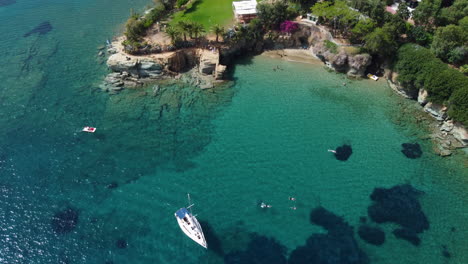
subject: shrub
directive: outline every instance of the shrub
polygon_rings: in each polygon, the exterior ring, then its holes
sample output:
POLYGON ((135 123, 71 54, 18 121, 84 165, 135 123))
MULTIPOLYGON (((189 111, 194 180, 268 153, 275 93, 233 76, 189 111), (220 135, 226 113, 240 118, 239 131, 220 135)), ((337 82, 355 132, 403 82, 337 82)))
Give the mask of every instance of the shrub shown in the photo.
POLYGON ((298 24, 292 21, 288 21, 288 20, 281 23, 280 27, 280 31, 284 33, 292 33, 298 30, 298 24))
POLYGON ((334 43, 328 40, 325 40, 324 42, 326 49, 333 53, 338 53, 338 48, 337 44, 334 43))
POLYGON ((179 8, 187 3, 189 0, 177 0, 176 5, 177 8, 179 8))

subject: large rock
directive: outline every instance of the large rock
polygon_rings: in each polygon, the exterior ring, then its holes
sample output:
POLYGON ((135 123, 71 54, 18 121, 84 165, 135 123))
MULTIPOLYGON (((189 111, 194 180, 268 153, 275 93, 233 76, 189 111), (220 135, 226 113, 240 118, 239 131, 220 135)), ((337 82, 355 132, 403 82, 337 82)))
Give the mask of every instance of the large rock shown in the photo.
POLYGON ((446 112, 447 108, 445 106, 432 103, 433 102, 428 102, 424 107, 424 111, 431 114, 431 116, 435 118, 436 120, 441 121, 445 120, 447 116, 446 112))
POLYGON ((453 120, 447 120, 446 122, 445 120, 440 128, 441 131, 450 132, 453 130, 454 126, 453 120))
POLYGON ((141 77, 158 77, 162 75, 163 66, 157 62, 150 60, 146 59, 139 62, 138 70, 140 78, 141 77))
POLYGON ((347 75, 353 77, 361 77, 365 75, 365 72, 368 66, 371 64, 372 58, 369 54, 359 54, 357 55, 348 57, 349 71, 348 69, 347 75))
POLYGON ((131 58, 133 57, 126 56, 120 53, 117 53, 110 56, 107 61, 107 64, 110 69, 115 72, 121 72, 125 71, 134 74, 138 74, 138 68, 137 70, 138 60, 135 58, 131 58))
POLYGON ((216 68, 215 79, 218 80, 222 80, 224 77, 224 75, 226 71, 227 67, 224 65, 218 64, 216 68))
POLYGON ((217 64, 219 63, 219 53, 217 52, 206 50, 202 50, 201 53, 199 65, 199 69, 200 73, 207 75, 211 75, 215 72, 217 64))
POLYGON ((418 97, 417 99, 418 103, 424 106, 424 105, 428 103, 427 96, 428 98, 428 94, 427 90, 423 89, 420 89, 418 93, 418 97))
POLYGON ((451 130, 451 134, 460 142, 464 145, 462 146, 467 146, 468 144, 468 132, 464 126, 458 123, 456 123, 453 125, 453 129, 451 130))
POLYGON ((333 57, 334 58, 329 61, 331 62, 333 67, 339 72, 346 72, 348 68, 348 56, 346 52, 342 51, 341 52, 333 57))

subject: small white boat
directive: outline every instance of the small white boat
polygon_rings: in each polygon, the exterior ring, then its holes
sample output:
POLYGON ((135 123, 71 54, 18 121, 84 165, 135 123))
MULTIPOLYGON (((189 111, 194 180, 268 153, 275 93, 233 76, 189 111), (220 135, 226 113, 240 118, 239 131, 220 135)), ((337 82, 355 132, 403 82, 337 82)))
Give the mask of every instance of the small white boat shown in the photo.
MULTIPOLYGON (((175 212, 175 216, 179 225, 179 226, 184 233, 186 235, 194 241, 203 247, 207 249, 207 243, 202 230, 201 226, 196 218, 189 209, 194 205, 192 204, 185 208, 181 208, 175 212)), ((190 205, 190 197, 188 194, 189 203, 190 205)))
POLYGON ((335 153, 336 153, 336 150, 328 149, 328 152, 335 153))
POLYGON ((368 74, 367 77, 373 80, 377 81, 379 78, 378 76, 370 74, 368 74))
POLYGON ((94 127, 85 126, 82 130, 83 132, 94 133, 96 130, 96 128, 94 127))

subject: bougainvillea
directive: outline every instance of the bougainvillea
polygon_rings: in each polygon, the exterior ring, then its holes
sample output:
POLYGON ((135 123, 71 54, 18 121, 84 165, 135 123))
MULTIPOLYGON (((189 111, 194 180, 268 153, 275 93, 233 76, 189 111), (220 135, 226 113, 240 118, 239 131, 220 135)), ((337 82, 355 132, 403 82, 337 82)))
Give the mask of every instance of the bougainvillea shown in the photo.
POLYGON ((292 21, 285 21, 280 24, 280 28, 281 32, 286 33, 292 33, 298 30, 298 24, 292 21))

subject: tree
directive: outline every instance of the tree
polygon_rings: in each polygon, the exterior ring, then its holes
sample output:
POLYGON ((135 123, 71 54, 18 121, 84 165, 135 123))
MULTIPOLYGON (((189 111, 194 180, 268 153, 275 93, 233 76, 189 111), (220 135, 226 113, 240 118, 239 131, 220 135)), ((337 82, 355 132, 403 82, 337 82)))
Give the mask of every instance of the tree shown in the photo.
POLYGON ((467 85, 460 87, 453 92, 449 100, 450 106, 448 113, 450 117, 458 121, 462 122, 465 126, 468 125, 468 85, 467 85))
POLYGON ((288 19, 291 15, 288 9, 288 5, 284 2, 278 1, 272 4, 263 3, 257 4, 257 15, 259 19, 264 26, 267 30, 274 29, 279 29, 280 23, 288 19))
POLYGON ((402 1, 399 5, 398 7, 397 14, 398 17, 406 21, 407 20, 408 20, 411 14, 409 10, 408 11, 408 6, 405 1, 402 1))
POLYGON ((364 37, 370 33, 374 30, 376 26, 375 22, 371 19, 362 19, 358 21, 358 22, 351 31, 351 35, 350 39, 352 43, 363 43, 364 41, 364 37))
POLYGON ((225 30, 224 31, 224 27, 223 27, 218 24, 217 24, 213 26, 212 31, 216 36, 216 42, 218 42, 219 36, 224 34, 225 30))
POLYGON ((192 25, 192 31, 195 37, 195 39, 199 40, 198 39, 199 35, 205 32, 205 28, 204 27, 201 23, 197 22, 193 22, 192 25))
POLYGON ((370 53, 375 54, 386 56, 390 55, 395 51, 398 46, 392 35, 388 31, 381 28, 376 28, 374 31, 364 37, 365 45, 364 44, 365 49, 369 51, 370 53))
POLYGON ((440 19, 441 5, 441 0, 424 0, 419 4, 413 12, 413 17, 416 25, 422 25, 426 30, 431 31, 438 25, 440 19))
POLYGON ((454 25, 448 25, 450 26, 442 27, 438 28, 434 37, 433 42, 431 46, 431 50, 433 51, 435 55, 445 61, 449 61, 449 53, 454 49, 465 44, 468 39, 468 33, 463 31, 461 27, 454 25))
POLYGON ((356 10, 350 9, 346 2, 341 0, 336 0, 338 1, 332 2, 325 1, 315 4, 311 9, 314 14, 325 19, 326 23, 333 27, 334 31, 337 30, 341 33, 347 33, 351 27, 352 28, 355 23, 357 23, 360 15, 356 10))
POLYGON ((424 29, 424 27, 420 26, 415 26, 411 28, 411 29, 408 33, 408 38, 410 41, 426 47, 431 44, 433 36, 424 29))
POLYGON ((166 33, 171 39, 172 44, 174 44, 174 46, 179 39, 181 33, 175 28, 171 26, 170 26, 166 28, 166 33))
POLYGON ((461 19, 468 16, 468 0, 455 0, 453 4, 450 6, 441 10, 441 16, 442 24, 445 25, 451 24, 455 24, 461 19))
POLYGON ((191 33, 192 24, 191 23, 187 21, 182 20, 177 22, 177 28, 182 35, 183 35, 184 41, 187 41, 187 37, 186 39, 187 34, 191 33))
POLYGON ((461 65, 468 62, 468 47, 466 46, 461 46, 455 48, 448 53, 448 62, 449 62, 456 65, 461 65))

